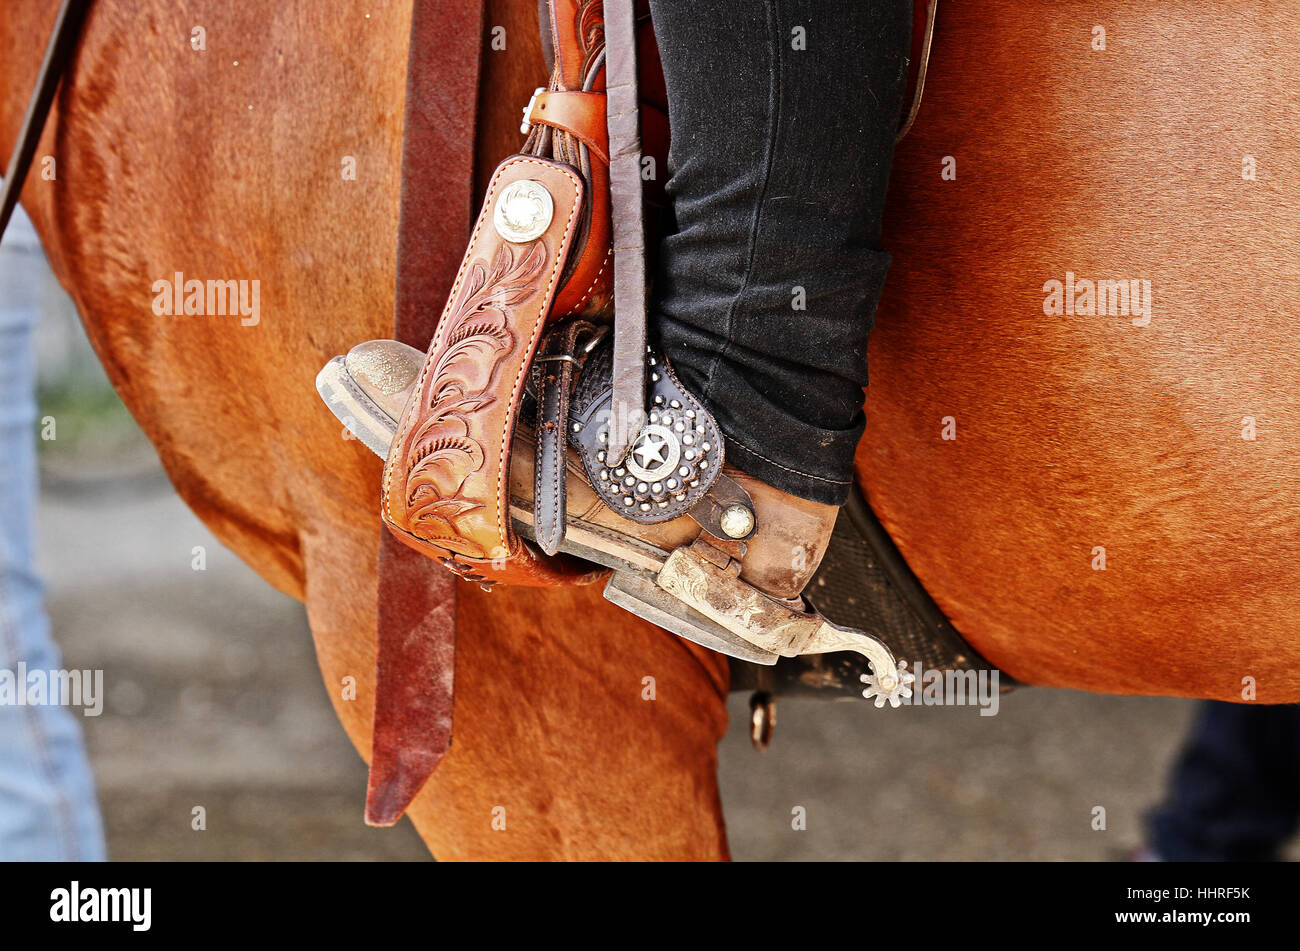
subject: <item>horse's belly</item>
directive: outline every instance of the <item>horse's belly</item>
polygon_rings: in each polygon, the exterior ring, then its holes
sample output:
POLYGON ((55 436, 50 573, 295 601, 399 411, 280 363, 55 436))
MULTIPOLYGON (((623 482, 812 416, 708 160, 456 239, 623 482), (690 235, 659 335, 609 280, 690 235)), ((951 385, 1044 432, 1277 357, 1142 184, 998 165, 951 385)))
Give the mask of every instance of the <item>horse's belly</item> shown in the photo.
POLYGON ((1243 678, 1253 678, 1260 702, 1300 700, 1300 527, 1295 452, 1300 439, 1300 340, 1293 328, 1300 242, 1300 99, 1290 78, 1300 71, 1300 14, 1260 3, 1253 9, 1211 3, 1115 3, 1083 7, 1000 3, 942 4, 925 104, 896 161, 889 229, 894 268, 872 341, 867 434, 858 457, 861 480, 910 564, 954 622, 989 659, 1023 680, 1095 690, 1242 698, 1243 678), (1094 49, 1098 25, 1105 28, 1105 50, 1094 49))

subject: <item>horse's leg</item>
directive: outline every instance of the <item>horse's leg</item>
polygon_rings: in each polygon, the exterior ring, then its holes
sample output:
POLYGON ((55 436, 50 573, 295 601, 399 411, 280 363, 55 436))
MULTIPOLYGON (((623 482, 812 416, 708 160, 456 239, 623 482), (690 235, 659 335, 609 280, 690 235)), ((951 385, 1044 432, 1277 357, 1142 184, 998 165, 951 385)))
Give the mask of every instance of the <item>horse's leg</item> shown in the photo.
MULTIPOLYGON (((716 745, 725 728, 726 664, 724 658, 667 634, 603 601, 599 586, 564 589, 498 588, 490 594, 464 583, 460 592, 454 738, 451 750, 409 811, 425 841, 440 859, 713 859, 727 856, 716 777, 716 745)), ((374 629, 375 575, 358 567, 377 558, 378 534, 370 521, 345 519, 303 542, 308 577, 306 601, 324 679, 337 712, 362 756, 369 754, 373 697, 374 643, 356 632, 374 629), (346 677, 356 678, 355 699, 347 699, 346 677)))

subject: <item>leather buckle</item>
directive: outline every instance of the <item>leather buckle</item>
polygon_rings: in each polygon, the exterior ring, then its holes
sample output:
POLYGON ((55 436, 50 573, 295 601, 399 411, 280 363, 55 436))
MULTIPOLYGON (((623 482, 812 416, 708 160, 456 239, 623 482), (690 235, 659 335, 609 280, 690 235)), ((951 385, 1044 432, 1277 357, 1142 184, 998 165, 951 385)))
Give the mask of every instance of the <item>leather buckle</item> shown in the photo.
POLYGON ((537 87, 532 94, 527 104, 522 111, 522 121, 520 127, 520 132, 525 135, 529 133, 532 128, 530 117, 537 98, 541 94, 546 91, 546 87, 537 87))

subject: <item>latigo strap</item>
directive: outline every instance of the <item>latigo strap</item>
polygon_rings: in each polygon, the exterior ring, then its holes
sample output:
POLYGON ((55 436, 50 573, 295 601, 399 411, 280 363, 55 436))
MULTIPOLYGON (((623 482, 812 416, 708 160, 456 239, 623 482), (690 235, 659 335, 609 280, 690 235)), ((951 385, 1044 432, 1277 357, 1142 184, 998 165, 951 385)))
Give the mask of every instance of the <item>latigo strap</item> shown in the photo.
POLYGON ((613 230, 615 320, 614 335, 612 408, 615 414, 609 441, 610 462, 622 462, 641 423, 645 402, 647 323, 645 236, 642 199, 642 177, 637 66, 636 19, 634 0, 605 0, 608 115, 607 120, 610 145, 610 184, 613 230))
MULTIPOLYGON (((461 244, 473 221, 472 191, 484 0, 419 0, 413 5, 405 98, 394 327, 395 338, 422 348, 431 340, 441 302, 457 271, 461 244)), ((390 826, 399 819, 451 746, 454 689, 457 597, 455 578, 383 530, 377 569, 377 656, 372 741, 365 821, 370 825, 390 826)))

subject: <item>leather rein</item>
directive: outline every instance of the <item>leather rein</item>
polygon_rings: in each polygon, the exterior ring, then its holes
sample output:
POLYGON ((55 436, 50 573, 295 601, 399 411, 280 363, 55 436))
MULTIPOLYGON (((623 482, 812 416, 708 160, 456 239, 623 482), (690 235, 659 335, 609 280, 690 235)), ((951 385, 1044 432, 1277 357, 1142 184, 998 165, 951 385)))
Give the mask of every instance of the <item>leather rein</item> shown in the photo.
POLYGON ((62 0, 38 75, 36 86, 29 103, 0 191, 0 239, 4 235, 30 169, 61 79, 68 70, 75 52, 81 29, 92 0, 62 0))

